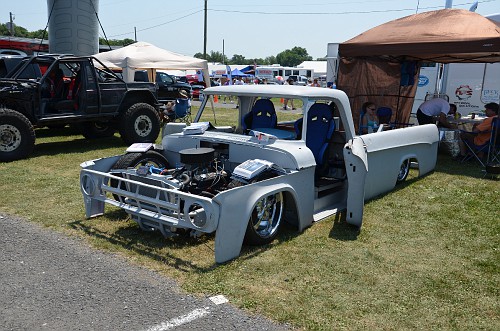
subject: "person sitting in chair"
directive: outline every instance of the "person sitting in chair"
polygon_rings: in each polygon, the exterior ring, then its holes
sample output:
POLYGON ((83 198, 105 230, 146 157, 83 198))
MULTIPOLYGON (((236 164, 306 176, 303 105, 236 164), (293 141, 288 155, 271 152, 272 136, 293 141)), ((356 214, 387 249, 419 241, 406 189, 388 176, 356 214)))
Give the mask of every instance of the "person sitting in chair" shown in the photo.
POLYGON ((166 103, 166 109, 163 113, 163 119, 167 121, 172 121, 178 118, 184 117, 187 114, 180 114, 179 108, 176 113, 176 109, 177 105, 182 105, 182 106, 186 111, 187 112, 191 106, 191 101, 188 96, 187 92, 184 90, 180 90, 179 93, 180 98, 179 98, 175 101, 171 101, 166 103))
POLYGON ((464 142, 466 142, 469 146, 473 146, 477 147, 486 144, 490 138, 491 134, 492 120, 498 115, 499 107, 498 103, 489 103, 485 105, 485 111, 487 118, 479 123, 475 123, 473 126, 472 132, 468 132, 462 131, 460 134, 459 146, 460 150, 460 158, 464 158, 467 152, 467 148, 464 142))
POLYGON ((362 118, 361 119, 361 133, 364 134, 373 132, 377 131, 379 124, 379 120, 376 114, 376 107, 374 103, 372 102, 366 102, 362 105, 361 114, 362 118))

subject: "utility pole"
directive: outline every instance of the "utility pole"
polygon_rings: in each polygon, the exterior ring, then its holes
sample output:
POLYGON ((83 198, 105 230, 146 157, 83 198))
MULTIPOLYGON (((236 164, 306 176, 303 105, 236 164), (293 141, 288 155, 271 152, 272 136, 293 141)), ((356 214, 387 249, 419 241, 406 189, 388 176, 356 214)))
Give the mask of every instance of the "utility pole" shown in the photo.
POLYGON ((137 31, 135 26, 134 28, 134 39, 136 43, 137 41, 137 31))
POLYGON ((13 12, 9 12, 10 15, 9 28, 11 36, 14 36, 14 22, 13 24, 14 17, 12 13, 13 12))
POLYGON ((204 11, 204 42, 203 53, 203 57, 206 61, 207 55, 206 51, 207 39, 207 0, 204 1, 205 6, 204 11))

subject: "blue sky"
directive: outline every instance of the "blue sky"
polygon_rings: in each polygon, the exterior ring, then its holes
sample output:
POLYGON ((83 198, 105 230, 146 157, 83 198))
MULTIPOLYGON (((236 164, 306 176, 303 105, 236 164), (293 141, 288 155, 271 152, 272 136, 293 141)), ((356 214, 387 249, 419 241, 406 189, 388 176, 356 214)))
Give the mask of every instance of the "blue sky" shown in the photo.
MULTIPOLYGON (((207 52, 214 51, 222 52, 230 58, 234 54, 240 54, 248 58, 264 58, 297 46, 305 48, 314 59, 325 56, 328 42, 344 42, 369 29, 391 20, 421 12, 445 8, 446 0, 339 0, 333 1, 323 0, 254 0, 250 1, 226 0, 208 0, 207 41, 207 52)), ((134 26, 137 31, 137 41, 145 41, 175 52, 191 56, 198 52, 203 52, 204 32, 204 0, 186 0, 182 1, 168 0, 99 0, 99 18, 108 39, 134 39, 134 26)), ((9 21, 9 11, 15 15, 14 23, 24 27, 31 31, 46 28, 48 14, 46 0, 1 0, 2 23, 9 21)), ((478 3, 477 13, 486 15, 500 12, 500 0, 483 0, 478 3)), ((453 8, 469 9, 475 1, 461 0, 453 0, 453 8)))

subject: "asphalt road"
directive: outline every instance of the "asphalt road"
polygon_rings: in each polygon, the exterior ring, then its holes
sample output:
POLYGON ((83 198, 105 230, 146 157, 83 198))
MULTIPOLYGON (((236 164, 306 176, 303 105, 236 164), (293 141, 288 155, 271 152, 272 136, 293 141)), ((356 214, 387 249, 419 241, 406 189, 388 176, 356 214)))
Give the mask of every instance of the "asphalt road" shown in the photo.
POLYGON ((251 316, 227 303, 215 302, 209 298, 199 298, 182 293, 174 281, 147 269, 131 265, 122 257, 93 249, 80 240, 56 233, 16 217, 0 214, 0 330, 107 330, 145 330, 149 331, 178 330, 287 330, 286 326, 276 324, 260 316, 251 316))

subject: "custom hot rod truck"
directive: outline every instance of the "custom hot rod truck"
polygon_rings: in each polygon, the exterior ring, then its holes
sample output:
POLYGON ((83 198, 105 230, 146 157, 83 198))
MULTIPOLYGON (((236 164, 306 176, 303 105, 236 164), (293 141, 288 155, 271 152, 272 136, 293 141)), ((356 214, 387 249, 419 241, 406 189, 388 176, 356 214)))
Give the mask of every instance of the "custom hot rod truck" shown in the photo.
POLYGON ((183 123, 168 123, 164 128, 161 147, 151 144, 134 144, 122 155, 88 161, 81 164, 80 180, 87 217, 103 215, 105 203, 122 208, 145 230, 157 230, 166 236, 176 233, 188 233, 195 236, 205 233, 215 233, 215 261, 221 263, 237 257, 244 242, 251 245, 263 245, 273 240, 283 222, 288 222, 301 231, 317 221, 345 209, 347 222, 360 228, 365 200, 393 189, 397 182, 405 179, 411 163, 417 167, 420 176, 433 170, 437 160, 438 132, 436 125, 426 125, 389 130, 356 136, 349 102, 345 93, 339 90, 296 86, 262 85, 210 87, 204 90, 205 96, 231 96, 238 99, 238 107, 223 105, 213 107, 215 98, 205 98, 192 124, 188 127, 183 123), (295 120, 279 120, 287 113, 275 111, 271 98, 301 99, 303 113, 295 120), (234 111, 234 126, 220 126, 220 116, 234 111))

